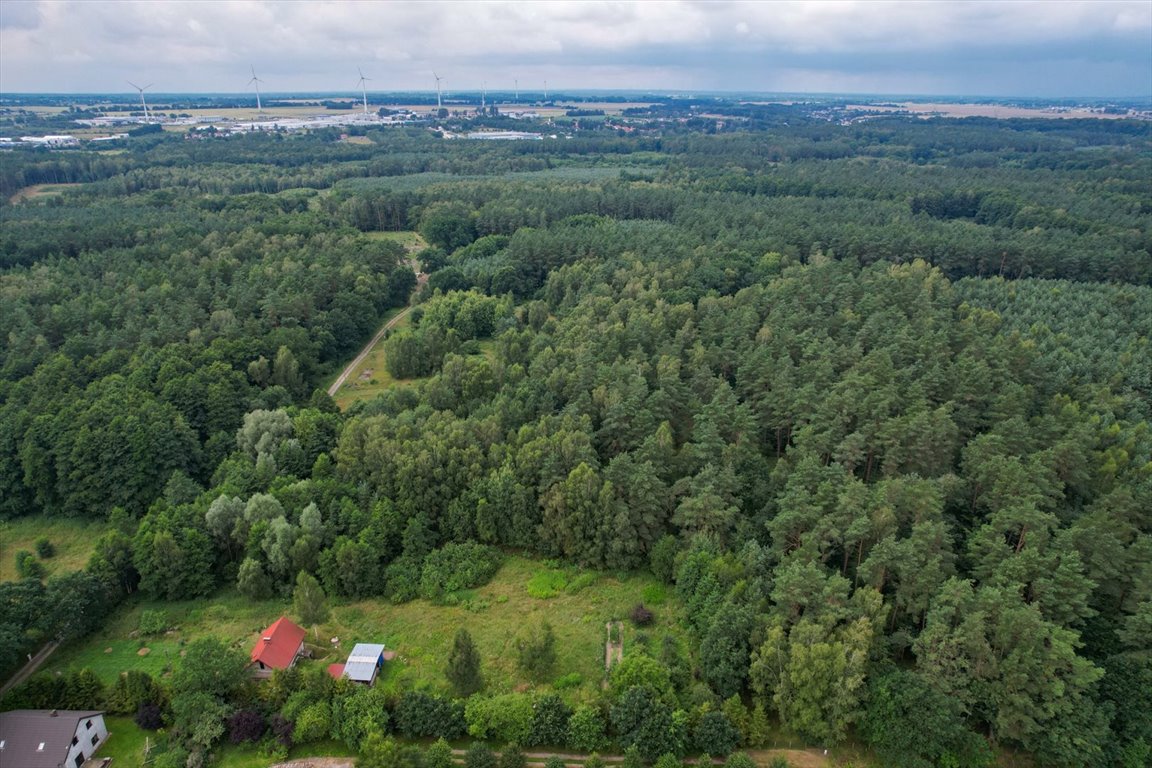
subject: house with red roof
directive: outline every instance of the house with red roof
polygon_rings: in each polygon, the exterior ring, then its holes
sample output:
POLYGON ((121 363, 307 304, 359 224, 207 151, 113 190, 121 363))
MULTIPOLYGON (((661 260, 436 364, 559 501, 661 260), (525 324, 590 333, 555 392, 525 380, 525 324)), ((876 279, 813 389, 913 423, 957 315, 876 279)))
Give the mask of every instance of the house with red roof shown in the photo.
POLYGON ((255 677, 270 677, 272 670, 289 668, 293 666, 297 658, 304 653, 305 630, 282 616, 265 630, 251 651, 251 666, 255 677))

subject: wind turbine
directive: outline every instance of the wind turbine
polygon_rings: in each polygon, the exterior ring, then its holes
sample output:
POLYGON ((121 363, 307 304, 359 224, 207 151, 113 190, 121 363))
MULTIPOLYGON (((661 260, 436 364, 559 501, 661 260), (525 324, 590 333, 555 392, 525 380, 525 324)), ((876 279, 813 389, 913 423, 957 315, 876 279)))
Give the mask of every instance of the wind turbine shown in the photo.
POLYGON ((358 70, 360 77, 358 84, 362 89, 363 103, 363 111, 366 116, 368 113, 368 107, 366 97, 366 87, 365 83, 370 79, 364 76, 361 69, 358 66, 358 70))
POLYGON ((258 78, 254 70, 254 65, 251 68, 252 77, 248 84, 250 85, 255 84, 255 89, 258 111, 262 113, 262 107, 260 95, 259 84, 263 81, 258 78))
POLYGON ((146 121, 150 120, 150 114, 144 96, 144 91, 152 87, 152 84, 142 87, 136 85, 130 81, 127 81, 129 85, 138 90, 145 115, 145 119, 146 121))
POLYGON ((437 102, 438 110, 442 108, 441 95, 441 80, 443 79, 434 72, 433 73, 436 83, 437 102))
POLYGON ((548 102, 548 93, 547 80, 544 80, 544 102, 548 102))
POLYGON ((486 82, 482 82, 481 115, 486 111, 486 82))

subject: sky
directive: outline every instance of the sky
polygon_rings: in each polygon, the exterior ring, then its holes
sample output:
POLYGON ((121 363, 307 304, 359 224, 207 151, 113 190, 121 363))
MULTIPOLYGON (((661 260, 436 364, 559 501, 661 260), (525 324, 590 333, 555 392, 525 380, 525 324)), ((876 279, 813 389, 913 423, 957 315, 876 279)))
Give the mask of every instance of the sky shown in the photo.
POLYGON ((710 91, 1016 96, 1050 98, 1091 97, 1152 97, 1152 0, 986 0, 981 2, 846 0, 643 0, 639 1, 559 0, 552 2, 328 0, 0 0, 0 92, 118 93, 130 91, 129 80, 161 93, 206 92, 240 93, 250 89, 253 68, 264 92, 353 92, 363 72, 369 91, 435 90, 434 71, 447 91, 522 91, 590 89, 652 90, 691 93, 710 91))

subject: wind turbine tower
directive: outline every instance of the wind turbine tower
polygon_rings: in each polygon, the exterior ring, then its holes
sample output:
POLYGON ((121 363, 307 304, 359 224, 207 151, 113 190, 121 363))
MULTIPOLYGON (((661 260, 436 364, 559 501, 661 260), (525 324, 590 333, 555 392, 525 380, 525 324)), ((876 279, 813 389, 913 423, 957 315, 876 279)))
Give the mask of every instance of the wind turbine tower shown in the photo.
POLYGON ((438 110, 442 108, 441 93, 441 80, 443 79, 434 72, 433 73, 436 82, 437 104, 438 110))
POLYGON ((362 87, 363 107, 364 115, 368 115, 368 108, 366 96, 366 87, 365 83, 370 79, 365 77, 358 66, 358 70, 360 77, 358 84, 362 87))
POLYGON ((543 91, 544 98, 544 102, 548 102, 548 91, 547 80, 544 80, 544 93, 543 91))
POLYGON ((150 115, 144 95, 144 91, 152 87, 152 84, 142 87, 136 85, 130 81, 127 83, 140 92, 139 93, 141 102, 144 112, 146 121, 150 120, 150 115))
POLYGON ((254 66, 251 67, 252 77, 248 84, 250 85, 255 84, 255 89, 258 112, 262 112, 262 108, 259 85, 263 81, 258 78, 254 70, 254 66))
POLYGON ((486 111, 486 82, 482 82, 481 115, 486 111))

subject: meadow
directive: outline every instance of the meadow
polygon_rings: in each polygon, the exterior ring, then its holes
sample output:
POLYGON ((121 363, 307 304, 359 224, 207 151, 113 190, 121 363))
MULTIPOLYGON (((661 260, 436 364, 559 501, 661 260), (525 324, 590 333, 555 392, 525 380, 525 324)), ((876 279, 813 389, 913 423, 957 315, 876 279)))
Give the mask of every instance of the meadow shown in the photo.
MULTIPOLYGON (((677 625, 679 607, 663 585, 647 574, 610 575, 512 555, 489 584, 452 595, 447 606, 420 600, 398 605, 375 599, 333 604, 328 621, 309 630, 308 641, 314 659, 301 662, 307 667, 341 661, 356 642, 381 642, 399 654, 387 667, 379 684, 396 691, 413 688, 450 692, 442 670, 457 629, 467 627, 480 651, 488 691, 524 690, 532 686, 516 666, 515 638, 547 620, 555 631, 557 660, 552 679, 564 678, 575 699, 596 691, 602 680, 606 621, 625 618, 638 602, 651 607, 657 619, 644 633, 656 639, 666 632, 681 632, 677 625)), ((184 645, 200 637, 215 636, 247 654, 265 627, 281 615, 292 613, 288 598, 253 602, 229 588, 208 599, 164 603, 133 599, 112 616, 101 631, 58 651, 43 668, 50 673, 75 668, 90 668, 108 685, 127 669, 139 669, 163 678, 177 662, 184 645), (166 630, 147 637, 138 631, 143 612, 164 612, 166 630)), ((626 620, 623 634, 625 653, 641 637, 626 620)))
POLYGON ((41 559, 47 576, 60 575, 81 569, 86 565, 93 550, 94 542, 106 526, 101 522, 70 518, 55 518, 40 516, 33 516, 0 522, 0 581, 10 581, 18 578, 15 562, 16 553, 22 550, 35 552, 35 542, 46 537, 56 549, 53 557, 41 559))

